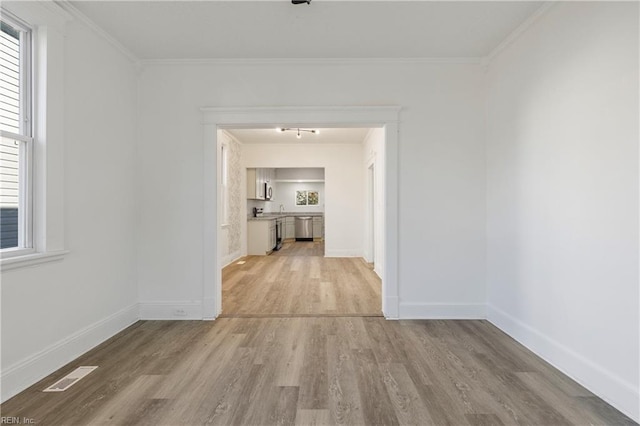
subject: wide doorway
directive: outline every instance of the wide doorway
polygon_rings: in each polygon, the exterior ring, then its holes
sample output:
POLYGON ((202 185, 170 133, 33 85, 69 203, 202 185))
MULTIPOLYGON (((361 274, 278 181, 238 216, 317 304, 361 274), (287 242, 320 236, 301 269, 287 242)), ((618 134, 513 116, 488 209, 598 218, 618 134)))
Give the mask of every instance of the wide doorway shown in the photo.
POLYGON ((371 184, 368 171, 372 162, 383 163, 384 134, 381 128, 279 128, 224 129, 218 130, 220 169, 221 216, 222 222, 218 235, 222 270, 222 317, 275 315, 292 316, 382 316, 382 282, 373 252, 374 224, 371 218, 382 215, 371 202, 370 197, 383 198, 383 186, 371 184))
MULTIPOLYGON (((263 314, 313 315, 318 313, 344 315, 357 311, 361 315, 379 315, 381 310, 386 318, 396 318, 398 314, 397 279, 397 107, 283 107, 279 108, 204 108, 205 169, 204 206, 205 222, 204 255, 215 262, 205 262, 203 286, 205 303, 203 311, 205 319, 223 315, 223 277, 240 284, 236 290, 249 289, 252 283, 262 282, 257 293, 250 295, 253 300, 272 300, 271 306, 264 305, 263 314), (360 196, 360 221, 349 227, 341 227, 339 221, 352 214, 351 208, 339 210, 340 202, 327 204, 326 217, 326 240, 320 244, 313 240, 315 247, 283 246, 280 253, 256 258, 246 254, 246 245, 242 247, 240 256, 223 257, 224 238, 219 238, 221 226, 225 225, 222 198, 224 192, 220 166, 221 154, 217 149, 221 130, 265 128, 265 123, 275 131, 275 127, 304 128, 310 127, 329 128, 345 128, 366 127, 380 131, 382 146, 378 155, 388 160, 380 170, 385 195, 378 221, 383 238, 374 240, 381 245, 381 249, 366 248, 367 242, 375 239, 365 238, 367 200, 366 170, 372 154, 362 144, 358 149, 360 156, 359 167, 327 166, 327 201, 332 199, 329 180, 333 173, 334 183, 350 183, 349 173, 356 173, 363 183, 354 191, 343 191, 342 197, 360 196), (370 260, 365 261, 365 252, 381 256, 374 273, 370 260), (378 304, 371 310, 365 301, 367 293, 373 294, 378 304), (359 235, 360 243, 353 245, 343 244, 354 232, 359 235), (289 288, 305 280, 318 281, 316 288, 301 286, 289 288), (342 283, 355 281, 363 284, 363 288, 350 290, 342 283), (347 289, 358 296, 345 299, 347 289), (277 306, 286 308, 284 312, 274 312, 277 306), (326 256, 315 256, 323 250, 326 256), (268 283, 279 283, 269 289, 268 283)), ((260 165, 248 155, 244 160, 243 167, 288 167, 282 150, 271 150, 265 155, 260 155, 260 165)), ((305 157, 307 164, 296 164, 302 167, 317 167, 323 165, 316 154, 305 157)), ((242 232, 246 232, 245 221, 249 213, 245 211, 241 221, 242 232)), ((299 150, 303 145, 297 145, 286 149, 299 150)), ((236 315, 243 315, 242 309, 236 309, 236 315)), ((343 157, 334 155, 332 161, 343 157)), ((242 305, 251 305, 245 300, 242 305)), ((241 186, 245 189, 246 181, 241 186)))

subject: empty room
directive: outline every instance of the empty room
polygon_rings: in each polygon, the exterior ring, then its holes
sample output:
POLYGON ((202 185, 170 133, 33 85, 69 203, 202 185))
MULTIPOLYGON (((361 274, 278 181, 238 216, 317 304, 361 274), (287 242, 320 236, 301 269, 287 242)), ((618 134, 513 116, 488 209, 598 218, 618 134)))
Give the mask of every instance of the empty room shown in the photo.
POLYGON ((0 2, 0 424, 97 425, 310 424, 377 425, 637 425, 640 420, 640 6, 639 2, 234 0, 230 1, 42 1, 0 2))

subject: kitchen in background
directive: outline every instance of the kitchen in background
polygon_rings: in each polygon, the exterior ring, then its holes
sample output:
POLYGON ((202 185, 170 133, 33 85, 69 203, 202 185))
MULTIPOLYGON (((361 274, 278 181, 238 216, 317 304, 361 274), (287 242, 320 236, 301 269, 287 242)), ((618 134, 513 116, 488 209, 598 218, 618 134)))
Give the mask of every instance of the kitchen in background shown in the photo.
POLYGON ((267 255, 275 250, 279 250, 284 242, 311 241, 324 241, 325 172, 323 168, 248 168, 247 173, 247 250, 249 255, 267 255))

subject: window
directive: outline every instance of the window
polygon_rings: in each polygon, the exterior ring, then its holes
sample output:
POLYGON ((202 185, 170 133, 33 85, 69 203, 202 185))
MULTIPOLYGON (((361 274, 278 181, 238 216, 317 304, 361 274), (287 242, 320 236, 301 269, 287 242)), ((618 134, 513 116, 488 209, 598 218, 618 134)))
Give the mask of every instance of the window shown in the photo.
POLYGON ((31 176, 33 151, 31 109, 31 30, 7 13, 3 11, 0 23, 0 194, 0 249, 5 254, 11 252, 18 255, 33 247, 32 232, 32 181, 31 176))

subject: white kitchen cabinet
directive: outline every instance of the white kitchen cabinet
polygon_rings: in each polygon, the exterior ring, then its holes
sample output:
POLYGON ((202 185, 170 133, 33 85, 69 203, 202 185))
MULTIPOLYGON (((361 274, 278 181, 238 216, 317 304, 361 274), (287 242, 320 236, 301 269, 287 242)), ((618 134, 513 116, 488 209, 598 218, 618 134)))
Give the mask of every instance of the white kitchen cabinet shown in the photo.
POLYGON ((312 221, 313 227, 313 236, 314 240, 323 239, 324 235, 324 218, 321 216, 314 216, 312 221))
POLYGON ((247 199, 265 200, 266 196, 265 191, 265 183, 269 183, 270 186, 272 186, 271 182, 275 181, 275 169, 269 168, 247 168, 247 199))
POLYGON ((265 188, 266 176, 265 169, 261 168, 260 168, 258 169, 257 170, 257 175, 258 177, 256 182, 257 188, 257 198, 263 200, 265 199, 265 188))
POLYGON ((267 255, 271 253, 276 244, 276 226, 275 219, 269 220, 252 220, 248 221, 247 232, 247 253, 250 255, 267 255))
POLYGON ((261 174, 260 169, 253 168, 249 168, 247 171, 247 199, 264 199, 264 197, 261 193, 260 189, 264 187, 264 185, 260 185, 261 174))
POLYGON ((286 218, 285 216, 284 234, 284 238, 287 239, 295 239, 295 217, 293 216, 287 216, 286 218))
POLYGON ((269 240, 269 244, 267 248, 269 251, 273 251, 276 245, 277 236, 276 231, 276 224, 275 219, 274 221, 270 221, 269 229, 268 230, 269 240))

